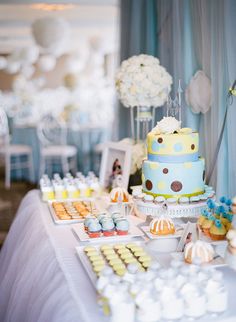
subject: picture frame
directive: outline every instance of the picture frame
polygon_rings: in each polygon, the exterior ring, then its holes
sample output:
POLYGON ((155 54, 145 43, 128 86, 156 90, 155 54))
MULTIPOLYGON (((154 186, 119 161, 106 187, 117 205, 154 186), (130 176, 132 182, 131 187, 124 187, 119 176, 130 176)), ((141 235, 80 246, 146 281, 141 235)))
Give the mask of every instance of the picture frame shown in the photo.
POLYGON ((186 225, 178 245, 177 246, 177 252, 183 252, 185 247, 187 243, 191 241, 195 241, 198 239, 197 236, 197 228, 196 223, 193 223, 188 221, 186 225))
POLYGON ((114 173, 115 162, 117 163, 118 175, 121 171, 122 181, 122 187, 126 189, 128 188, 132 156, 132 147, 129 145, 117 142, 109 142, 104 144, 101 162, 99 178, 100 183, 103 188, 107 189, 112 186, 112 178, 114 181, 114 173))

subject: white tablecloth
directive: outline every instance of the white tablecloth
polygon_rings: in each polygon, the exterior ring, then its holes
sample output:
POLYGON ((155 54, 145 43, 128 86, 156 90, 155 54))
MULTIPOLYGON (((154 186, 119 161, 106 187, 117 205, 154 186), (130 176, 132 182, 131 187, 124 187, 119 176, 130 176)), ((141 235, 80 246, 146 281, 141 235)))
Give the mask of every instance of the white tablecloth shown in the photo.
POLYGON ((65 226, 54 225, 50 216, 47 206, 40 201, 39 192, 35 190, 28 193, 22 202, 19 209, 15 220, 11 228, 0 254, 0 321, 23 322, 35 322, 39 321, 46 322, 81 322, 106 321, 96 302, 96 293, 75 253, 75 246, 78 245, 78 241, 73 234, 69 225, 65 226))
MULTIPOLYGON (((96 293, 75 252, 75 248, 79 243, 72 231, 70 225, 59 226, 54 224, 46 204, 41 202, 39 192, 35 190, 28 193, 21 204, 14 222, 0 254, 0 322, 7 322, 78 322, 104 322, 108 320, 99 309, 96 300, 96 293)), ((225 315, 214 319, 211 321, 236 322, 236 308, 235 304, 236 288, 236 273, 225 266, 222 270, 225 276, 226 286, 229 291, 229 309, 225 315)), ((168 261, 164 264, 168 266, 168 261)))

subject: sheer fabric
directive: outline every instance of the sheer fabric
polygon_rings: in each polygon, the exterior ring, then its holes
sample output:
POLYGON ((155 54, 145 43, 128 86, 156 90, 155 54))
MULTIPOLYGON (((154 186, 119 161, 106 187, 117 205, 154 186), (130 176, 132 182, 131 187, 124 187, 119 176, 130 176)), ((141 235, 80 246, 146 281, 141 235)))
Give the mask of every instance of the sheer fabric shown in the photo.
MULTIPOLYGON (((175 81, 173 88, 176 93, 178 79, 182 79, 185 88, 197 70, 202 69, 211 80, 212 86, 212 105, 210 111, 205 114, 194 115, 184 101, 183 111, 183 125, 191 127, 200 132, 200 149, 201 153, 206 159, 206 168, 208 172, 212 162, 226 107, 226 99, 229 87, 233 82, 236 77, 236 61, 233 56, 236 50, 236 43, 233 39, 234 32, 236 29, 236 21, 235 17, 236 7, 235 1, 231 0, 222 1, 220 0, 210 0, 206 1, 202 0, 158 0, 159 42, 159 55, 161 63, 165 66, 172 75, 175 81)), ((219 155, 217 164, 210 183, 215 187, 218 195, 225 195, 232 196, 236 194, 236 171, 234 166, 236 159, 236 145, 233 140, 236 135, 236 128, 233 121, 236 120, 236 97, 233 104, 229 110, 228 119, 219 155)))

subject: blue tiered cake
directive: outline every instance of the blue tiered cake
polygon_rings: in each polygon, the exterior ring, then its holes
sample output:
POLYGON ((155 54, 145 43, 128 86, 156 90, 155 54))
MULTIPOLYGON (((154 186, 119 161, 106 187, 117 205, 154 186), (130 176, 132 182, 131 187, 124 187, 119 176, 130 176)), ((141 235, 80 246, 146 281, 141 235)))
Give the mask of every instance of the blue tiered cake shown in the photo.
POLYGON ((157 125, 147 136, 147 143, 148 159, 143 161, 142 175, 143 191, 154 196, 163 196, 166 198, 174 197, 178 198, 184 196, 188 197, 200 195, 204 193, 205 165, 205 160, 198 155, 199 141, 198 133, 194 132, 189 128, 180 128, 180 122, 173 117, 164 117, 157 125))

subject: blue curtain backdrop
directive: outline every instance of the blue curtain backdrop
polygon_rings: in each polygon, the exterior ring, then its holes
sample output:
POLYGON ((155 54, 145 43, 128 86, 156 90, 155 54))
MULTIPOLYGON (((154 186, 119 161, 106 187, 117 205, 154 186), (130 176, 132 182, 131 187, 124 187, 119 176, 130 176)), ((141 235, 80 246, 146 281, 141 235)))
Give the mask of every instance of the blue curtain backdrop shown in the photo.
MULTIPOLYGON (((236 0, 170 0, 140 1, 122 0, 121 5, 121 61, 135 54, 145 53, 157 56, 173 77, 174 81, 173 88, 173 96, 177 89, 178 79, 182 80, 184 89, 197 70, 203 70, 211 80, 212 86, 212 105, 210 111, 205 114, 194 114, 184 101, 183 106, 183 120, 182 125, 191 127, 200 132, 200 151, 206 160, 206 168, 208 172, 212 162, 226 107, 226 98, 229 87, 236 78, 236 61, 235 57, 236 49, 235 33, 236 27, 236 0)), ((218 196, 223 195, 236 196, 236 125, 236 96, 233 103, 229 109, 227 122, 217 164, 210 183, 216 188, 218 196)), ((129 135, 129 115, 128 110, 120 106, 120 137, 129 135)))
MULTIPOLYGON (((120 42, 121 47, 120 54, 120 62, 134 55, 143 54, 149 54, 157 57, 157 12, 156 7, 157 3, 156 0, 120 0, 120 27, 121 25, 120 42)), ((119 138, 130 137, 131 134, 130 129, 130 114, 129 109, 125 108, 119 103, 118 114, 119 124, 118 128, 119 134, 119 138)))

